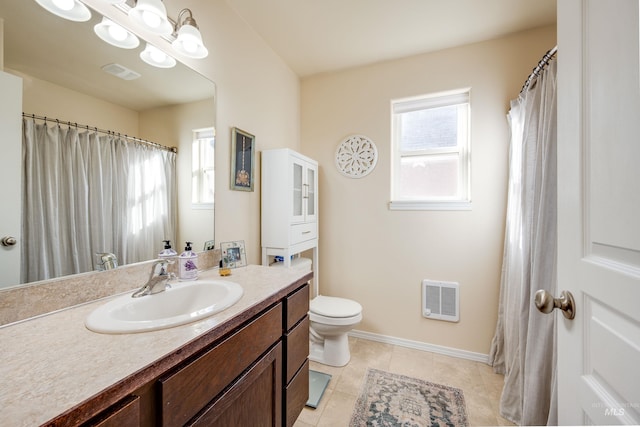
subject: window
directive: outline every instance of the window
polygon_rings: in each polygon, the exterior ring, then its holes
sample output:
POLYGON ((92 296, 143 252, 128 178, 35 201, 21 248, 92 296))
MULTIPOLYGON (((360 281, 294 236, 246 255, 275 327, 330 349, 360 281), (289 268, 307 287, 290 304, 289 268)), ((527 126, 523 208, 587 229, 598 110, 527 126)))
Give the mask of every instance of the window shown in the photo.
POLYGON ((450 92, 392 101, 392 176, 390 209, 407 210, 459 210, 470 209, 470 183, 469 126, 469 89, 450 92))
POLYGON ((199 209, 213 209, 214 205, 215 175, 214 173, 215 155, 215 128, 207 128, 194 131, 192 147, 192 207, 199 209))

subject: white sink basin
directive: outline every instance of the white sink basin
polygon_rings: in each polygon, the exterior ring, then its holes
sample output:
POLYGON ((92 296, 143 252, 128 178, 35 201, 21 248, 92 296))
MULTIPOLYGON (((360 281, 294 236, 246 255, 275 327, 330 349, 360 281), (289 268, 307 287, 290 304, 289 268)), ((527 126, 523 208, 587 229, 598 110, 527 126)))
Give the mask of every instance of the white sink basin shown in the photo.
POLYGON ((94 332, 114 334, 123 333, 144 332, 167 328, 196 321, 220 312, 234 305, 243 296, 243 290, 241 286, 232 282, 217 280, 196 280, 196 281, 172 283, 171 288, 163 292, 136 298, 131 297, 132 292, 114 299, 95 309, 85 320, 86 327, 94 332))

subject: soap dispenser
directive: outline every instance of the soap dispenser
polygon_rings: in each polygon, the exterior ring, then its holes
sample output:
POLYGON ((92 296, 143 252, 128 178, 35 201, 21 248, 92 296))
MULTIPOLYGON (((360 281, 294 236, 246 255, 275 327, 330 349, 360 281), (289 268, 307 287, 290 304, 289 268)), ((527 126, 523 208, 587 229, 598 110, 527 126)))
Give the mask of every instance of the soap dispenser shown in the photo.
POLYGON ((196 280, 198 276, 197 261, 198 255, 192 251, 191 242, 186 242, 185 251, 178 256, 179 265, 178 272, 178 276, 179 280, 184 281, 196 280))
POLYGON ((163 242, 165 243, 164 248, 158 255, 158 258, 163 259, 169 260, 170 261, 175 260, 175 259, 178 255, 176 251, 171 247, 170 240, 164 240, 163 242))

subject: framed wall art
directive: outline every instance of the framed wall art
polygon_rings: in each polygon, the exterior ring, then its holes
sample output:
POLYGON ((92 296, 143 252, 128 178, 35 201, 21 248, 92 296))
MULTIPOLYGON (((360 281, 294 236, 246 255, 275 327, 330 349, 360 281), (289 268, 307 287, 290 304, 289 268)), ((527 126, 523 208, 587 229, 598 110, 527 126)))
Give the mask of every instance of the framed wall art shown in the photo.
POLYGON ((255 136, 249 133, 234 127, 232 131, 231 170, 231 190, 254 191, 255 154, 255 136))
POLYGON ((242 267, 247 265, 246 259, 245 246, 244 241, 234 241, 232 242, 225 242, 221 243, 222 266, 225 268, 233 268, 242 267))

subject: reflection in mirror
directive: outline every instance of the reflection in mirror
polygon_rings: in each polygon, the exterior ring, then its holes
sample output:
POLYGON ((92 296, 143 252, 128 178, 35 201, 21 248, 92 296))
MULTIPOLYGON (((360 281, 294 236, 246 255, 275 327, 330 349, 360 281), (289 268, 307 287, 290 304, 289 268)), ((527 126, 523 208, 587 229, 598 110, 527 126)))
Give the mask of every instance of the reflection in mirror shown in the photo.
MULTIPOLYGON (((213 139, 215 135, 215 84, 179 62, 174 68, 164 69, 152 67, 141 60, 139 56, 145 45, 144 39, 135 49, 120 49, 102 41, 92 29, 102 21, 102 16, 94 11, 88 22, 71 22, 47 12, 34 1, 5 1, 0 4, 0 16, 4 21, 0 42, 4 43, 4 72, 22 78, 22 110, 28 115, 47 117, 49 122, 58 121, 63 128, 73 127, 106 130, 121 137, 128 135, 169 147, 177 147, 176 166, 176 194, 170 206, 177 212, 173 225, 174 232, 146 244, 145 256, 127 259, 132 262, 154 258, 163 247, 163 239, 171 239, 175 249, 180 253, 186 239, 194 243, 194 248, 201 250, 214 239, 213 190, 199 189, 202 200, 192 200, 192 146, 206 134, 210 137, 204 149, 206 156, 213 156, 213 139), (140 76, 131 81, 121 77, 140 76)), ((37 247, 23 239, 21 229, 10 232, 20 237, 13 250, 30 250, 38 256, 46 257, 45 247, 52 251, 60 250, 51 242, 36 241, 37 247)), ((204 158, 202 162, 204 169, 199 171, 200 185, 212 185, 214 174, 212 169, 213 159, 204 158)), ((116 248, 100 246, 91 252, 115 253, 121 266, 123 257, 116 248)), ((26 280, 6 281, 7 274, 0 278, 0 288, 15 285, 26 280)), ((19 182, 22 164, 10 165, 14 170, 15 182, 19 182)), ((90 253, 92 268, 98 268, 95 253, 90 253)), ((11 213, 1 212, 1 222, 11 213)), ((118 223, 115 218, 104 218, 111 223, 118 223)), ((20 199, 11 204, 21 206, 20 199)), ((8 251, 0 251, 1 258, 8 251)), ((11 142, 20 145, 22 141, 11 142)))

